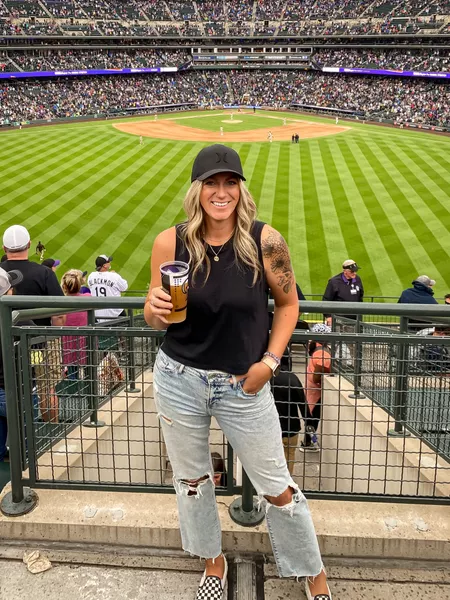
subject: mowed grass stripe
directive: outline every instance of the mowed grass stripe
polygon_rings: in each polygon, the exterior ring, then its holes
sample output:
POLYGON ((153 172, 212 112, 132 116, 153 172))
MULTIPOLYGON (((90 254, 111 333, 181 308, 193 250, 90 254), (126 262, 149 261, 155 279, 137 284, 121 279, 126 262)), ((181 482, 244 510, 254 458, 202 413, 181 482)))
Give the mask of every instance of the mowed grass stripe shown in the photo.
POLYGON ((289 150, 289 213, 290 217, 287 225, 289 233, 289 247, 295 274, 301 288, 304 293, 311 293, 311 284, 309 268, 309 261, 306 234, 304 202, 303 191, 299 166, 300 156, 300 145, 290 145, 289 150))
MULTIPOLYGON (((120 248, 133 226, 147 211, 147 203, 151 204, 149 191, 165 177, 167 169, 171 170, 183 151, 179 144, 168 141, 157 145, 157 151, 153 158, 155 167, 150 178, 147 167, 147 158, 143 152, 138 160, 134 159, 124 166, 124 174, 120 179, 113 183, 115 194, 114 202, 100 203, 101 198, 109 198, 108 190, 98 189, 93 198, 97 197, 97 206, 93 205, 84 216, 86 220, 86 233, 81 230, 78 242, 73 249, 74 254, 78 254, 80 250, 89 251, 92 261, 98 253, 99 240, 110 244, 113 248, 119 261, 129 259, 129 252, 120 248), (130 186, 134 186, 134 195, 128 195, 130 186), (84 245, 80 245, 81 239, 85 239, 84 245), (127 203, 123 202, 123 197, 127 197, 127 203), (108 232, 109 237, 105 236, 104 232, 108 232)), ((107 186, 109 179, 106 174, 104 182, 107 186)))
POLYGON ((56 222, 56 214, 67 215, 71 209, 75 209, 74 219, 79 217, 79 202, 76 196, 76 191, 79 186, 85 188, 90 186, 89 177, 93 178, 90 182, 94 184, 104 170, 109 172, 112 164, 116 164, 119 168, 124 155, 125 148, 118 146, 112 146, 108 152, 103 152, 96 158, 92 155, 88 161, 83 154, 75 163, 66 158, 67 169, 62 169, 58 172, 52 172, 52 176, 45 182, 36 187, 26 195, 29 199, 22 202, 22 207, 33 208, 33 212, 29 217, 29 226, 35 227, 39 226, 40 230, 56 222), (80 175, 79 180, 75 179, 73 169, 74 165, 80 175))
MULTIPOLYGON (((300 143, 300 161, 301 183, 303 192, 305 220, 305 231, 307 243, 308 258, 311 284, 314 282, 314 286, 325 289, 324 273, 328 274, 330 271, 330 262, 326 246, 324 229, 320 218, 319 201, 317 193, 314 175, 314 166, 311 156, 309 143, 300 143)), ((300 287, 304 287, 301 279, 299 282, 300 287)))
MULTIPOLYGON (((347 256, 360 263, 363 268, 361 275, 363 281, 371 281, 370 289, 365 292, 372 295, 392 295, 392 291, 400 285, 400 281, 396 273, 391 257, 387 251, 374 221, 363 197, 370 193, 370 187, 355 177, 356 173, 352 170, 342 152, 341 146, 336 142, 328 144, 328 151, 331 155, 335 166, 335 172, 331 174, 330 165, 330 154, 322 155, 322 160, 325 167, 325 177, 331 177, 329 184, 336 209, 336 216, 346 240, 347 256), (340 183, 340 190, 335 186, 338 178, 340 183), (349 214, 352 220, 349 222, 349 214), (348 239, 350 235, 355 237, 348 239)), ((342 262, 336 257, 335 265, 338 272, 342 262)))
MULTIPOLYGON (((251 191, 259 211, 259 205, 263 186, 264 178, 270 150, 269 144, 259 144, 255 147, 259 148, 258 156, 251 177, 248 182, 251 191)), ((261 214, 257 215, 261 220, 261 214)))
MULTIPOLYGON (((447 259, 445 256, 446 252, 431 230, 411 202, 400 188, 396 180, 392 168, 386 169, 379 159, 365 142, 359 141, 358 146, 362 153, 371 164, 375 165, 378 172, 380 173, 385 189, 390 191, 391 196, 395 194, 396 200, 396 207, 403 215, 408 215, 408 225, 415 235, 419 244, 426 254, 425 256, 422 252, 417 252, 417 256, 421 255, 422 264, 416 263, 416 270, 422 272, 424 268, 426 273, 429 269, 438 268, 442 278, 445 280, 445 276, 442 270, 447 259)), ((395 162, 401 162, 397 157, 395 162)))
POLYGON ((347 153, 353 158, 344 138, 334 138, 319 144, 322 161, 326 168, 325 173, 331 193, 339 225, 343 235, 347 254, 341 257, 334 252, 331 254, 332 268, 324 272, 333 275, 341 271, 343 261, 350 258, 364 266, 364 270, 373 277, 370 293, 375 294, 379 293, 380 286, 372 264, 371 257, 365 246, 366 241, 363 228, 366 220, 359 218, 359 210, 365 207, 364 201, 358 204, 358 198, 363 200, 359 182, 355 179, 353 170, 342 168, 347 162, 343 155, 342 148, 346 148, 347 153), (358 196, 351 195, 347 192, 349 183, 351 190, 358 189, 358 196))
MULTIPOLYGON (((75 181, 76 175, 73 173, 79 173, 81 182, 86 182, 86 168, 90 167, 94 170, 96 163, 94 155, 82 154, 72 160, 67 156, 61 160, 61 167, 57 172, 52 168, 51 175, 47 174, 47 179, 43 176, 39 178, 40 182, 33 185, 21 187, 22 192, 6 204, 14 207, 4 216, 11 220, 16 216, 29 213, 30 225, 38 223, 52 213, 54 208, 52 201, 57 202, 57 209, 61 204, 61 198, 66 191, 69 195, 68 201, 73 198, 73 189, 76 185, 75 181)), ((110 161, 115 158, 120 164, 120 158, 124 151, 119 145, 111 149, 109 153, 105 152, 100 153, 103 163, 107 166, 110 161)))
MULTIPOLYGON (((13 176, 9 176, 2 191, 3 198, 14 192, 18 191, 16 185, 19 181, 21 189, 27 188, 28 189, 32 188, 34 184, 38 184, 47 179, 49 172, 57 172, 60 165, 67 162, 67 158, 70 157, 74 160, 78 159, 89 162, 89 153, 97 147, 97 142, 90 137, 86 137, 86 140, 81 143, 77 144, 77 151, 74 152, 73 147, 69 147, 66 152, 62 152, 61 148, 57 147, 47 155, 47 152, 43 149, 35 154, 31 160, 19 164, 20 167, 13 176), (41 159, 45 156, 45 160, 41 159)), ((105 141, 105 148, 107 144, 105 141)))
POLYGON ((269 144, 270 148, 264 176, 264 180, 260 195, 259 207, 258 205, 260 220, 271 224, 276 194, 277 173, 280 150, 280 144, 269 144))
MULTIPOLYGON (((109 234, 116 226, 114 219, 116 212, 122 208, 126 216, 131 212, 133 191, 145 185, 148 179, 146 167, 149 159, 166 160, 167 146, 172 142, 160 142, 155 144, 144 153, 138 155, 133 147, 126 153, 122 153, 112 161, 107 159, 103 165, 94 164, 90 172, 86 173, 87 177, 75 186, 73 195, 68 188, 66 195, 69 201, 62 207, 65 211, 61 217, 60 222, 69 224, 75 219, 79 229, 85 227, 89 230, 86 234, 87 239, 95 227, 102 226, 109 234), (143 181, 138 180, 140 172, 143 181), (123 197, 127 197, 127 202, 123 202, 123 197)), ((82 240, 78 235, 71 238, 63 237, 64 228, 58 228, 55 234, 60 240, 65 253, 75 252, 82 240)), ((53 233, 51 227, 47 233, 50 237, 53 233)))
MULTIPOLYGON (((11 182, 21 175, 26 177, 31 169, 35 177, 39 176, 42 172, 46 172, 64 156, 73 156, 82 152, 94 143, 93 137, 86 132, 83 136, 65 136, 44 145, 36 143, 25 153, 19 149, 16 153, 16 159, 8 162, 8 167, 1 174, 14 174, 10 179, 11 182), (21 169, 17 174, 17 168, 21 169), (45 161, 41 162, 44 157, 45 161)), ((108 141, 108 136, 102 136, 103 142, 108 141)))
MULTIPOLYGON (((432 155, 422 151, 414 147, 401 145, 400 148, 404 153, 427 177, 427 182, 434 187, 437 186, 441 191, 445 198, 449 197, 450 184, 447 179, 447 170, 442 168, 440 164, 436 162, 432 155)), ((449 203, 445 200, 444 200, 445 206, 449 203)), ((449 165, 449 173, 450 171, 450 163, 449 165)))
MULTIPOLYGON (((29 165, 33 165, 36 161, 41 160, 44 156, 50 160, 53 151, 53 156, 58 156, 61 146, 60 142, 57 140, 52 144, 45 144, 45 154, 42 153, 42 142, 37 139, 24 149, 16 142, 12 144, 6 149, 2 147, 0 153, 0 164, 2 164, 1 178, 6 180, 13 176, 20 175, 25 173, 29 165)), ((85 138, 91 140, 91 136, 86 135, 85 138)), ((68 144, 66 149, 70 149, 70 144, 68 144)))
MULTIPOLYGON (((447 194, 447 206, 436 197, 429 185, 425 185, 424 181, 428 179, 427 175, 415 165, 401 149, 397 147, 393 148, 383 143, 371 144, 367 144, 377 156, 381 164, 386 168, 390 168, 397 172, 397 175, 393 175, 399 186, 422 219, 445 246, 450 240, 445 239, 449 234, 448 230, 443 221, 449 221, 450 215, 450 208, 448 204, 449 197, 447 194)), ((434 185, 435 191, 441 191, 434 185)), ((443 198, 443 192, 438 195, 443 198)))
MULTIPOLYGON (((364 200, 388 254, 395 257, 394 265, 400 282, 409 278, 409 273, 415 270, 415 261, 417 257, 413 249, 418 243, 416 236, 409 226, 405 217, 396 205, 397 198, 392 197, 390 192, 384 184, 382 169, 375 163, 373 164, 364 156, 355 140, 345 145, 345 147, 340 144, 343 154, 360 190, 364 190, 362 196, 364 200)), ((426 257, 422 249, 421 256, 426 257)))
POLYGON ((278 163, 276 171, 276 177, 274 195, 274 201, 272 207, 272 213, 270 222, 275 229, 280 232, 289 244, 289 195, 290 191, 289 186, 290 156, 290 146, 280 144, 279 149, 278 163))
POLYGON ((347 255, 348 253, 343 233, 337 212, 327 175, 327 168, 323 160, 320 149, 320 145, 329 144, 326 140, 315 140, 309 142, 310 151, 312 162, 314 166, 313 172, 318 200, 318 207, 324 231, 324 236, 328 255, 335 258, 336 267, 338 271, 344 259, 339 258, 347 255))

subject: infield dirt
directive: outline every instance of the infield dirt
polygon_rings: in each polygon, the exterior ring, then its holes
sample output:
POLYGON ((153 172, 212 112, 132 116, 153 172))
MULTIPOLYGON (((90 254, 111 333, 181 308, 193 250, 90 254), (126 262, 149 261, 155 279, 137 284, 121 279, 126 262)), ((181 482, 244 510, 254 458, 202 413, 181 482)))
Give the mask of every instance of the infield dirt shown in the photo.
MULTIPOLYGON (((300 139, 328 136, 341 133, 350 129, 350 127, 343 127, 338 125, 317 123, 304 121, 289 122, 285 125, 275 125, 271 127, 233 132, 225 131, 223 135, 217 132, 190 127, 168 119, 156 121, 152 120, 147 121, 113 124, 115 128, 126 133, 154 138, 189 141, 222 142, 267 142, 268 131, 272 132, 274 142, 281 141, 290 141, 293 134, 299 133, 300 139)), ((279 123, 281 119, 275 119, 279 123)))

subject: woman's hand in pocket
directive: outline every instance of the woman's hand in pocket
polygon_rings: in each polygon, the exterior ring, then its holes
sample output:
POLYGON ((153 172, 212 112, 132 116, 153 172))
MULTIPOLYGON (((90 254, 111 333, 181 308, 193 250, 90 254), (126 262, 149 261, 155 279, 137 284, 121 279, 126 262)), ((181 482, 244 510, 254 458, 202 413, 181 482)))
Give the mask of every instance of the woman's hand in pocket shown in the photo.
POLYGON ((236 377, 237 381, 242 381, 242 388, 245 393, 250 394, 257 394, 272 377, 272 371, 269 366, 262 362, 258 362, 253 364, 245 375, 236 377))

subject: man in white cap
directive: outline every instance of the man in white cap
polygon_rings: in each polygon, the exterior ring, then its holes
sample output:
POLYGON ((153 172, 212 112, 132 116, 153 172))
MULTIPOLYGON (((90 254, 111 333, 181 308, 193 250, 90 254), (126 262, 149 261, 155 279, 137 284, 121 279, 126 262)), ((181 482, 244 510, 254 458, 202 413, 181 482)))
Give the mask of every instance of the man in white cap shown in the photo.
MULTIPOLYGON (((329 279, 326 289, 323 295, 323 301, 350 302, 363 302, 364 290, 362 282, 357 272, 360 268, 353 259, 348 259, 343 262, 342 268, 342 272, 329 279)), ((331 316, 326 314, 327 320, 327 324, 331 326, 331 316)), ((352 315, 345 315, 346 318, 356 318, 352 315)))
MULTIPOLYGON (((56 275, 52 270, 40 264, 33 262, 28 259, 31 242, 28 230, 20 225, 14 225, 5 230, 3 237, 3 247, 8 259, 2 263, 2 268, 8 272, 15 270, 19 271, 23 276, 23 281, 18 284, 15 289, 17 295, 48 296, 64 296, 56 275)), ((43 344, 41 355, 42 359, 41 363, 34 365, 39 402, 42 418, 46 421, 58 422, 58 401, 55 391, 55 386, 62 378, 60 338, 49 340, 43 344)), ((35 319, 36 325, 48 327, 52 325, 57 326, 63 326, 65 322, 65 316, 57 316, 49 318, 35 319)))
MULTIPOLYGON (((127 281, 114 271, 111 271, 111 263, 114 257, 103 254, 97 257, 95 261, 96 270, 89 275, 87 283, 91 291, 91 296, 104 297, 120 297, 122 292, 126 291, 128 287, 127 281)), ((94 311, 98 321, 103 321, 116 318, 125 314, 120 308, 108 308, 94 311)))

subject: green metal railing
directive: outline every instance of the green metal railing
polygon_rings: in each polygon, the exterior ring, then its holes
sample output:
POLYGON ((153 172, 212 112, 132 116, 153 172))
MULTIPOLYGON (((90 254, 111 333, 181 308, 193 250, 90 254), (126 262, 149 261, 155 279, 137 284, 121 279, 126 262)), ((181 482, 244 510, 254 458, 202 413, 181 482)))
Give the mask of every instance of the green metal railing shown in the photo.
MULTIPOLYGON (((146 421, 156 416, 146 405, 151 399, 146 373, 150 373, 164 332, 155 331, 144 325, 142 313, 144 298, 53 298, 6 296, 0 299, 0 320, 10 445, 11 493, 5 496, 0 509, 8 515, 23 514, 35 506, 36 489, 49 487, 56 489, 87 489, 167 492, 172 491, 171 482, 164 480, 168 466, 158 425, 146 421), (83 367, 82 388, 74 393, 79 405, 74 418, 61 422, 43 421, 36 413, 33 400, 33 353, 39 345, 65 336, 77 336, 86 340, 85 346, 88 359, 83 367), (20 321, 81 310, 89 311, 89 324, 86 328, 21 326, 20 321), (99 367, 108 354, 116 354, 124 379, 105 391, 100 389, 99 367), (128 316, 113 323, 94 323, 94 310, 101 308, 122 308, 128 316), (157 461, 160 466, 134 468, 131 463, 138 455, 133 448, 139 433, 145 461, 157 461), (117 431, 124 437, 128 449, 115 454, 113 417, 126 420, 117 431), (94 427, 94 453, 84 450, 85 427, 94 427), (75 442, 80 444, 81 451, 72 452, 68 447, 75 442), (114 463, 112 469, 103 466, 106 457, 114 463), (68 464, 76 455, 79 465, 73 468, 68 464), (111 417, 108 428, 102 420, 105 415, 111 417), (144 437, 153 432, 155 438, 151 443, 144 437), (131 417, 141 419, 140 425, 131 422, 131 417), (124 402, 122 409, 114 408, 118 402, 124 402), (102 450, 102 444, 113 450, 102 450), (160 479, 150 480, 155 473, 160 479), (65 476, 57 476, 58 468, 65 476), (112 474, 102 478, 109 469, 112 474)), ((423 348, 424 340, 407 332, 407 319, 421 317, 434 323, 450 324, 447 307, 380 303, 331 303, 306 301, 301 303, 302 310, 322 321, 323 314, 334 314, 332 334, 316 334, 297 330, 292 337, 293 356, 302 370, 306 353, 301 349, 309 340, 326 341, 332 345, 333 369, 339 385, 346 380, 353 384, 353 398, 369 398, 393 417, 392 426, 385 435, 407 437, 412 434, 419 439, 424 454, 450 459, 449 436, 450 430, 449 397, 445 373, 416 373, 414 387, 410 385, 412 369, 417 369, 417 356, 411 361, 410 348, 423 348), (366 317, 396 319, 401 323, 384 327, 362 321, 366 317), (431 412, 424 410, 423 403, 440 386, 432 401, 436 406, 431 412), (353 349, 352 364, 342 354, 344 344, 353 349), (428 377, 427 384, 420 388, 419 377, 428 377), (346 315, 357 315, 357 319, 347 319, 346 315)), ((323 486, 302 486, 308 498, 318 498, 446 502, 435 484, 430 493, 377 493, 355 491, 359 483, 356 477, 351 477, 350 487, 337 475, 322 474, 323 486)), ((247 476, 243 475, 242 485, 233 478, 233 450, 222 440, 223 456, 227 458, 228 476, 226 488, 218 488, 221 494, 242 494, 242 499, 233 509, 233 519, 251 525, 261 517, 253 507, 253 497, 247 476)), ((434 345, 450 350, 450 336, 433 339, 434 345)), ((322 461, 322 470, 340 466, 336 459, 322 461)), ((352 435, 357 440, 356 428, 352 435)))

